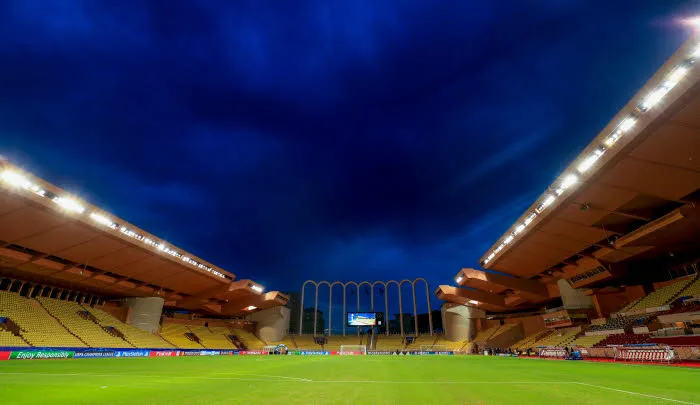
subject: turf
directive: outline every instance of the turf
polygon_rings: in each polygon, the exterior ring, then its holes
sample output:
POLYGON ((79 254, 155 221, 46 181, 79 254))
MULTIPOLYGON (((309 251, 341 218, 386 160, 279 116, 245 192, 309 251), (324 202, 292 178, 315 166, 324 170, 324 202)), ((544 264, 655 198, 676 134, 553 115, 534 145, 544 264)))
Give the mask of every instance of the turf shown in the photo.
POLYGON ((363 356, 354 357, 256 356, 202 357, 10 361, 0 363, 0 404, 231 404, 455 404, 694 404, 700 402, 700 370, 687 368, 486 357, 476 356, 429 356, 397 357, 363 356))

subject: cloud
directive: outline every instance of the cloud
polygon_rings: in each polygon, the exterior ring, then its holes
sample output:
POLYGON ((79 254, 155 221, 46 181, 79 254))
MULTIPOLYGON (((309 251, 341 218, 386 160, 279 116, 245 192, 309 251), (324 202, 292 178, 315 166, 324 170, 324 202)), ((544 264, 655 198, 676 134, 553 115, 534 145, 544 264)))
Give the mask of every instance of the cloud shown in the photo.
POLYGON ((652 23, 672 10, 670 2, 530 2, 339 1, 307 0, 262 7, 257 1, 228 3, 135 1, 67 3, 18 0, 0 3, 0 147, 13 161, 153 233, 244 278, 250 277, 273 289, 285 289, 309 278, 396 278, 426 276, 434 283, 449 281, 458 268, 471 265, 549 183, 685 37, 677 29, 652 23))

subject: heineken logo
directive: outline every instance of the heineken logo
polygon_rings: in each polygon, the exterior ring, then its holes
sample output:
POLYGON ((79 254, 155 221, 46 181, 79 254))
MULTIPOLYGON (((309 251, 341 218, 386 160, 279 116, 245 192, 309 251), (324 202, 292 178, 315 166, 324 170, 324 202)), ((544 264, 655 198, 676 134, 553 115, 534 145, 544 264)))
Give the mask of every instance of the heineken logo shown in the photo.
POLYGON ((13 351, 9 358, 12 359, 56 359, 71 358, 75 355, 73 351, 13 351))

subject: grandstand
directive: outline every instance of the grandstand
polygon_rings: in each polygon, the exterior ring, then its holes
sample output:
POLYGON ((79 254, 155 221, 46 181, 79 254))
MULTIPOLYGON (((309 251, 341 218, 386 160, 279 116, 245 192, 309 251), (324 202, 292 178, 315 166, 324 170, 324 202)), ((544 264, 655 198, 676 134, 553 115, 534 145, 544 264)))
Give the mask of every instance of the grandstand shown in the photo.
POLYGON ((695 305, 684 305, 682 301, 700 295, 699 257, 700 247, 700 168, 694 155, 700 155, 700 113, 700 75, 695 67, 698 47, 696 39, 691 39, 674 54, 547 189, 480 258, 482 269, 462 268, 454 278, 456 285, 441 285, 435 291, 436 296, 445 301, 443 308, 450 310, 450 322, 457 322, 463 332, 453 340, 468 338, 466 330, 478 329, 472 342, 519 350, 531 347, 560 347, 572 345, 591 348, 648 341, 651 335, 696 333, 699 329, 691 313, 695 305), (501 327, 482 320, 497 314, 507 322, 518 319, 525 313, 540 320, 523 327, 523 335, 509 343, 500 341, 498 336, 507 332, 501 327))
POLYGON ((97 322, 104 328, 114 327, 123 335, 125 340, 134 347, 139 348, 175 348, 175 346, 157 335, 140 329, 125 323, 96 307, 87 307, 83 306, 83 308, 96 318, 97 322))
POLYGON ((42 347, 88 347, 85 343, 72 334, 47 312, 37 301, 24 298, 16 294, 3 291, 0 291, 0 316, 6 317, 10 321, 17 325, 19 329, 17 338, 19 337, 31 346, 42 347))
POLYGON ((659 289, 654 291, 640 300, 635 304, 627 308, 626 311, 630 311, 658 307, 668 304, 674 300, 686 287, 692 283, 693 279, 685 279, 659 289))
POLYGON ((88 313, 77 302, 62 301, 49 298, 38 297, 37 299, 45 309, 65 327, 69 331, 90 347, 111 348, 134 348, 131 344, 120 338, 110 334, 94 320, 88 317, 88 313), (81 313, 86 314, 81 317, 81 313))

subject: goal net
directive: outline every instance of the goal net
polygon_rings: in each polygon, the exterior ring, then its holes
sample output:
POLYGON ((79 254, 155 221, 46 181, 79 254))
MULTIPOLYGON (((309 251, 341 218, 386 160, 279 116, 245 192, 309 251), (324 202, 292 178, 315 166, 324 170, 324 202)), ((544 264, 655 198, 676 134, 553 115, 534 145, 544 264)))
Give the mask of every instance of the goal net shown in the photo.
POLYGON ((446 345, 420 345, 419 350, 422 352, 444 352, 448 351, 448 349, 446 345))
POLYGON ((340 351, 340 355, 366 355, 367 353, 367 346, 365 345, 341 345, 340 351))

